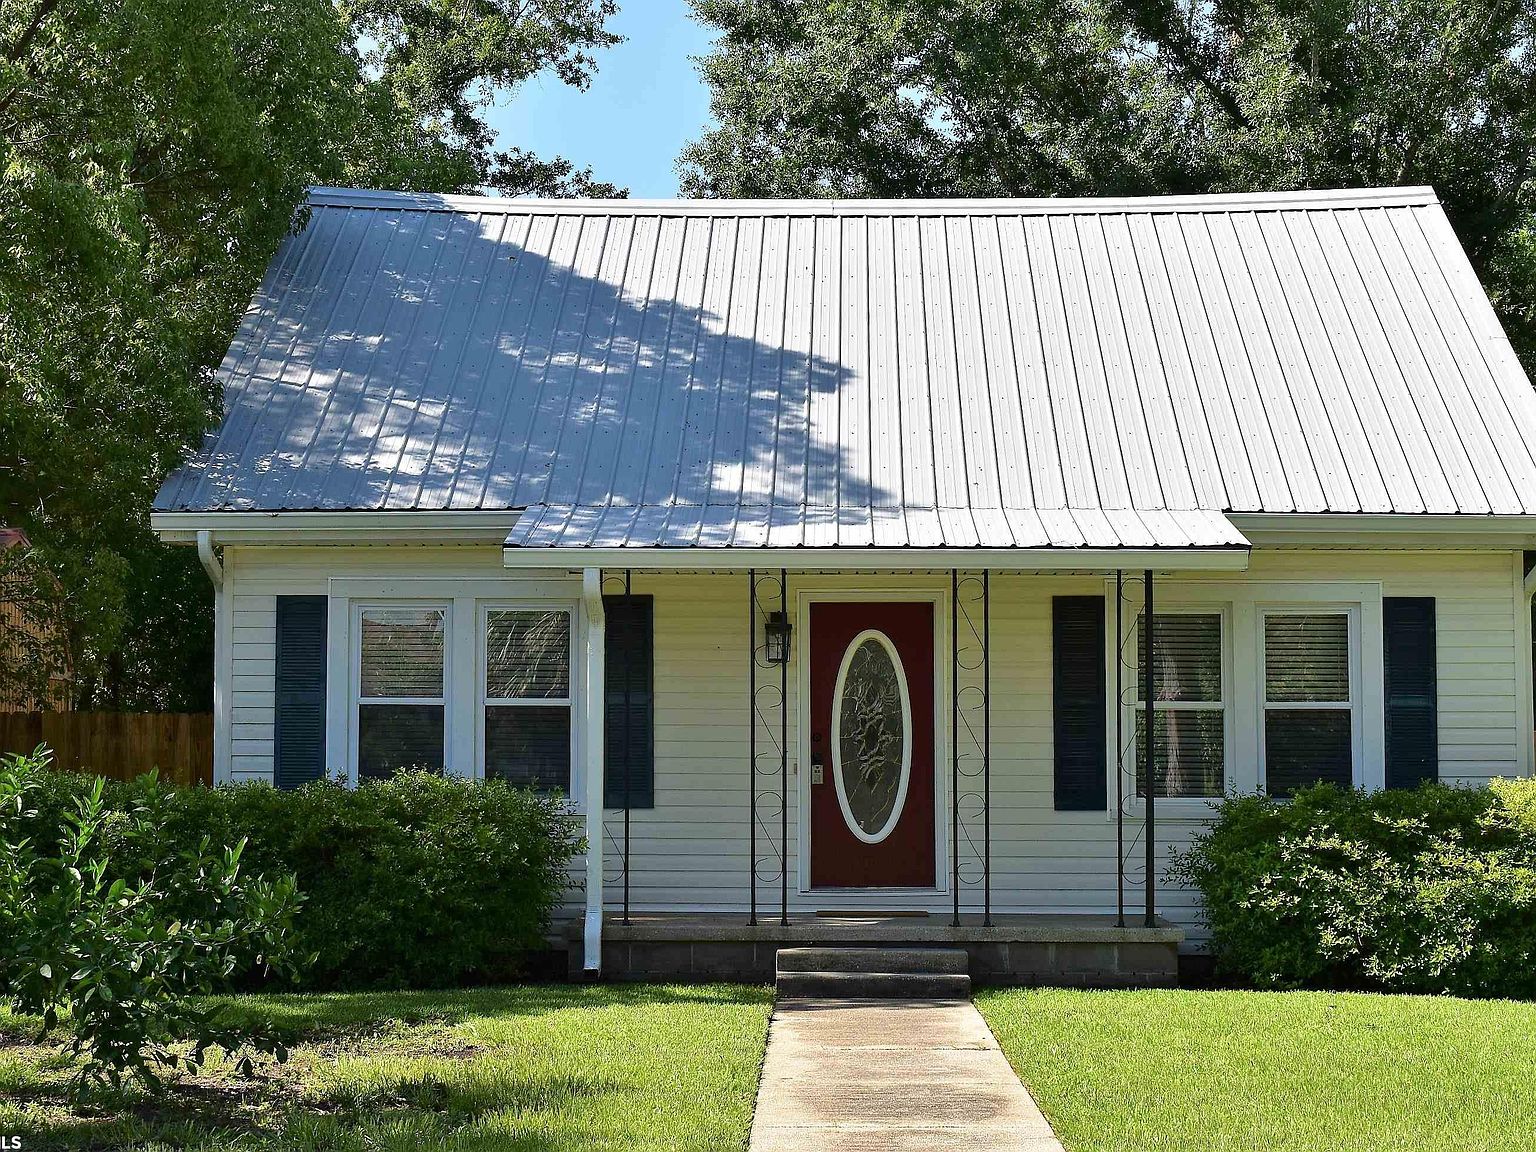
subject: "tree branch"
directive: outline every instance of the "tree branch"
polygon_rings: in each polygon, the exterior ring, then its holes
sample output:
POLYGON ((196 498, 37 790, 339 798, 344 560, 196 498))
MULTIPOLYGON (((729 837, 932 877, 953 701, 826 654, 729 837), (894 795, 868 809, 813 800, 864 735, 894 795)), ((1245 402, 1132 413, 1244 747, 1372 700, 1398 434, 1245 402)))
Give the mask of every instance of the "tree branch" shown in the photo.
POLYGON ((1191 31, 1173 5, 1165 0, 1154 0, 1145 6, 1129 0, 1122 8, 1129 21, 1142 36, 1165 48, 1183 73, 1205 90, 1236 126, 1247 130, 1253 126, 1233 94, 1218 82, 1191 31))
MULTIPOLYGON (((18 38, 5 49, 4 56, 5 62, 14 66, 25 56, 49 15, 58 7, 60 0, 41 0, 31 19, 18 38)), ((0 115, 4 115, 17 97, 23 91, 24 85, 18 82, 0 97, 0 115)))
POLYGON ((5 50, 5 58, 8 63, 16 64, 27 51, 47 18, 58 6, 60 0, 43 0, 34 12, 31 20, 16 41, 5 50))

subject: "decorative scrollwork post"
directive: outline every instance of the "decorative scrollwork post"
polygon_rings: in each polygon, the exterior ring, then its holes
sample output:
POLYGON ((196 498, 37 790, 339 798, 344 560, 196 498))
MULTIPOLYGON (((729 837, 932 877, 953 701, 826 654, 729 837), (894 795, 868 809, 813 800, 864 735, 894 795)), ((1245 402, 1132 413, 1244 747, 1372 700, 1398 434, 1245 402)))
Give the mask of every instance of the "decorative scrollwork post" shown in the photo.
POLYGON ((952 696, 951 753, 951 841, 954 926, 960 923, 963 887, 980 887, 984 924, 991 925, 990 714, 990 573, 966 574, 951 570, 951 692, 952 696))
POLYGON ((1156 671, 1153 649, 1155 626, 1153 574, 1149 569, 1137 577, 1116 573, 1116 722, 1117 924, 1125 926, 1125 886, 1143 886, 1145 924, 1155 926, 1155 807, 1158 782, 1156 767, 1156 671), (1124 833, 1125 818, 1139 797, 1144 809, 1128 843, 1124 833), (1141 720, 1124 733, 1121 717, 1128 711, 1141 720), (1127 686, 1123 673, 1128 667, 1133 673, 1127 686), (1126 627, 1128 605, 1130 627, 1126 627), (1138 742, 1138 731, 1146 734, 1138 742))
POLYGON ((787 661, 777 663, 778 675, 775 679, 760 677, 759 672, 772 672, 776 664, 768 658, 765 626, 771 612, 787 613, 787 575, 782 569, 776 574, 762 574, 749 569, 749 924, 757 924, 757 885, 777 881, 780 888, 780 920, 786 925, 788 884, 787 865, 787 661), (774 824, 778 826, 777 843, 774 834, 774 824))

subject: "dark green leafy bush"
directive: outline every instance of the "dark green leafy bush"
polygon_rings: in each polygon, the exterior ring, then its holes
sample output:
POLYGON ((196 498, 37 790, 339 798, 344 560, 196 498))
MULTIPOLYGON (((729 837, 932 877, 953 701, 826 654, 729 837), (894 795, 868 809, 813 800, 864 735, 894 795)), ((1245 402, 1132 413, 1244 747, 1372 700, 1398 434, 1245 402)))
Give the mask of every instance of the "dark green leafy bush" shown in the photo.
MULTIPOLYGON (((581 846, 578 826, 560 801, 497 782, 474 783, 423 773, 408 773, 353 789, 322 782, 284 793, 262 784, 179 790, 149 779, 106 786, 105 801, 117 810, 153 793, 163 805, 158 826, 151 835, 135 834, 118 843, 115 855, 125 875, 134 875, 168 846, 247 839, 243 862, 252 872, 295 875, 304 903, 293 927, 298 950, 313 957, 302 983, 311 988, 438 986, 515 976, 529 950, 542 947, 550 919, 569 883, 567 865, 581 846)), ((60 819, 88 780, 56 773, 39 808, 37 835, 56 837, 60 819)))
POLYGON ((1459 789, 1431 783, 1410 791, 1359 792, 1324 785, 1303 790, 1288 802, 1246 795, 1221 802, 1215 821, 1173 860, 1172 876, 1200 889, 1219 971, 1262 987, 1350 987, 1477 996, 1536 997, 1536 781, 1500 781, 1485 789, 1459 789))
POLYGON ((105 781, 83 781, 50 825, 51 837, 33 837, 40 816, 35 800, 61 798, 43 755, 0 757, 0 986, 13 1009, 38 1016, 52 1029, 65 1014, 72 1034, 71 1055, 83 1058, 74 1089, 120 1088, 126 1076, 157 1092, 163 1070, 200 1067, 207 1049, 217 1046, 251 1070, 240 1049, 253 1048, 287 1058, 280 1042, 222 1017, 203 1000, 248 971, 296 972, 291 929, 299 899, 291 875, 272 881, 243 869, 241 841, 223 842, 205 834, 174 847, 152 850, 169 804, 168 795, 151 789, 110 810, 104 801, 105 781), (136 876, 120 875, 114 853, 126 842, 147 846, 136 876))

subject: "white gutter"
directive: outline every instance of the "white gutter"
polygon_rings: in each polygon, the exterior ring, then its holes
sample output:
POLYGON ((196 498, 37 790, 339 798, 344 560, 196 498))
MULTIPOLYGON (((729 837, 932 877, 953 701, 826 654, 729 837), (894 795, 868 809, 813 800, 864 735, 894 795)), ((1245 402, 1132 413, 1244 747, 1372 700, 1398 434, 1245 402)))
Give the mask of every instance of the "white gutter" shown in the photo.
POLYGON ((1506 546, 1515 547, 1517 539, 1536 537, 1536 515, 1463 513, 1459 514, 1427 513, 1378 514, 1374 513, 1232 513, 1226 516, 1236 528, 1255 543, 1285 540, 1331 542, 1342 540, 1364 544, 1373 543, 1365 537, 1409 536, 1446 538, 1449 545, 1461 542, 1450 538, 1479 536, 1504 540, 1506 546))
POLYGON ((166 543, 190 543, 206 530, 216 543, 246 544, 415 543, 455 541, 473 543, 503 543, 521 515, 515 510, 455 510, 441 511, 153 512, 150 519, 151 529, 166 543))
POLYGON ((583 598, 586 610, 586 633, 584 714, 584 784, 585 826, 587 843, 584 939, 584 970, 595 977, 601 970, 603 898, 603 840, 605 673, 605 615, 602 597, 600 568, 588 567, 583 570, 583 598))

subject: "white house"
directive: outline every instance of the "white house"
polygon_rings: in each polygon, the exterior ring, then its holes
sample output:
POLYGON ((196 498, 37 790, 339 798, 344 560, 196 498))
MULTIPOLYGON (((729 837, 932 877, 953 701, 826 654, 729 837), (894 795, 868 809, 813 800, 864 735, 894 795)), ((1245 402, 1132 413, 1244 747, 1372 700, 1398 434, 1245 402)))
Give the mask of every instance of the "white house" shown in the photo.
POLYGON ((587 822, 583 964, 616 972, 749 970, 779 941, 819 939, 959 939, 997 976, 1164 979, 1177 941, 1201 933, 1194 896, 1165 882, 1164 863, 1226 791, 1284 792, 1317 777, 1371 789, 1532 773, 1529 549, 1536 548, 1536 398, 1431 189, 1135 200, 550 202, 316 190, 307 224, 279 251, 221 368, 227 415, 202 452, 164 483, 151 522, 164 539, 196 543, 217 587, 216 779, 293 785, 328 774, 358 780, 415 764, 569 791, 587 822), (1137 659, 1149 603, 1156 660, 1137 659))

